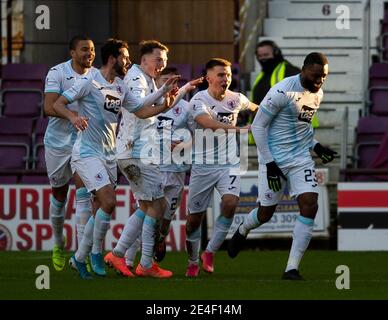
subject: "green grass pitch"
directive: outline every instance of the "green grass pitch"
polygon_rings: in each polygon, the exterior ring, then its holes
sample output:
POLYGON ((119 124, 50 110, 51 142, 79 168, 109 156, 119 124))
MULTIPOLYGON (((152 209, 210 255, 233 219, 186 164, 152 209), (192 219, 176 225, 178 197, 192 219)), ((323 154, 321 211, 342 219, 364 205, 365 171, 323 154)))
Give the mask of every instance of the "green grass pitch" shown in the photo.
POLYGON ((0 300, 9 299, 128 299, 154 300, 163 299, 171 300, 178 299, 188 300, 203 299, 239 299, 248 300, 279 299, 388 299, 388 252, 342 252, 310 250, 305 254, 300 271, 307 281, 299 282, 292 282, 280 280, 288 255, 288 251, 251 251, 242 251, 236 259, 230 259, 224 250, 217 253, 215 263, 215 272, 211 275, 201 272, 198 279, 188 279, 184 277, 187 260, 185 252, 169 252, 161 266, 171 269, 175 275, 170 279, 124 279, 109 268, 107 277, 86 281, 79 279, 78 274, 67 266, 63 272, 57 272, 51 267, 50 252, 0 252, 0 281, 1 285, 0 300), (36 290, 35 281, 39 275, 34 272, 38 265, 48 265, 50 269, 50 290, 36 290), (350 270, 350 290, 338 290, 335 285, 335 280, 339 276, 335 271, 338 265, 347 265, 350 270))

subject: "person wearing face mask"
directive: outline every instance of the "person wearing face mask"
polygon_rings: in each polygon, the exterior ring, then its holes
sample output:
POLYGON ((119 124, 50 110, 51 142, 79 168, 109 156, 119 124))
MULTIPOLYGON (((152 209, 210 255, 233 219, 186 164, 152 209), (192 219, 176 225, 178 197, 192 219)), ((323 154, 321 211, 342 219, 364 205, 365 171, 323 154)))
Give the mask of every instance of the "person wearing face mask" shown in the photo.
MULTIPOLYGON (((281 50, 274 41, 268 40, 263 40, 257 44, 255 54, 256 54, 256 58, 260 65, 262 70, 256 78, 252 87, 250 99, 254 103, 259 105, 270 89, 272 87, 283 79, 300 73, 301 71, 299 68, 293 65, 283 57, 281 50)), ((317 128, 319 125, 317 117, 315 114, 312 122, 313 128, 317 128)), ((247 121, 248 123, 252 123, 255 115, 253 113, 249 113, 247 121)), ((251 132, 249 135, 249 144, 254 146, 254 140, 251 132)))
POLYGON ((265 40, 258 43, 256 47, 256 58, 260 65, 262 70, 257 77, 252 87, 251 96, 251 101, 259 105, 271 87, 285 78, 300 73, 300 69, 289 62, 290 61, 285 60, 280 49, 276 44, 276 43, 270 40, 265 40))

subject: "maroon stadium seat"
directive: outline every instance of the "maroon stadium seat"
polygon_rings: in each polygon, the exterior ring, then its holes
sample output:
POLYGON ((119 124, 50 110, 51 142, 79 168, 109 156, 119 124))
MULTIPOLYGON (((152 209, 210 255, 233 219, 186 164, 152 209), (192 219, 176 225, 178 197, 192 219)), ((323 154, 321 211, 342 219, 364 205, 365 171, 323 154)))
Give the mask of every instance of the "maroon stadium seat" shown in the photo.
POLYGON ((386 63, 375 63, 371 65, 369 72, 369 87, 378 87, 383 86, 388 87, 388 64, 386 63))
POLYGON ((8 64, 3 67, 3 75, 0 98, 1 107, 3 116, 14 117, 38 117, 42 114, 43 100, 43 94, 45 78, 49 66, 40 64, 8 64))
POLYGON ((49 184, 49 180, 46 174, 38 174, 34 175, 25 175, 21 177, 21 179, 20 184, 49 184))
POLYGON ((370 100, 370 112, 375 115, 377 115, 388 116, 388 86, 386 87, 374 87, 370 88, 369 92, 370 100))
POLYGON ((15 142, 15 143, 0 142, 0 170, 17 169, 19 170, 24 169, 28 169, 29 165, 30 153, 30 149, 29 145, 23 143, 19 143, 15 142))
POLYGON ((0 184, 16 184, 18 181, 18 177, 15 175, 0 175, 0 184))
POLYGON ((30 146, 34 120, 27 118, 10 118, 0 117, 0 142, 15 143, 14 142, 28 144, 26 145, 30 146))
POLYGON ((357 143, 368 142, 380 142, 382 139, 385 133, 388 128, 388 117, 373 116, 366 117, 360 118, 358 123, 357 130, 357 143))

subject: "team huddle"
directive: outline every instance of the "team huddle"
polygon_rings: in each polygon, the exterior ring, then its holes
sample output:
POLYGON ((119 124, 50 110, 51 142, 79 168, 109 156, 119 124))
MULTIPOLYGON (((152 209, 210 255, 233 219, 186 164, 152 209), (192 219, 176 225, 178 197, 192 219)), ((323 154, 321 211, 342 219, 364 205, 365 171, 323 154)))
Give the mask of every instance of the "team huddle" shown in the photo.
POLYGON ((102 67, 98 70, 92 66, 95 56, 93 40, 84 36, 75 36, 70 43, 71 60, 51 68, 46 78, 44 111, 50 118, 44 141, 47 170, 52 190, 50 213, 55 243, 52 256, 54 268, 59 271, 64 269, 66 262, 63 231, 64 217, 69 182, 72 177, 76 187, 76 226, 78 249, 68 262, 83 279, 91 279, 93 273, 99 276, 106 276, 105 264, 127 277, 145 277, 170 278, 174 273, 159 266, 166 253, 165 240, 184 188, 186 174, 190 172, 186 234, 186 247, 188 256, 187 277, 198 277, 201 263, 204 272, 213 273, 215 254, 224 241, 231 225, 239 201, 240 187, 240 160, 237 140, 240 134, 251 130, 255 140, 259 157, 259 183, 258 208, 251 211, 232 237, 227 252, 231 258, 237 257, 250 230, 270 220, 286 186, 292 196, 296 197, 301 211, 294 229, 292 246, 283 279, 300 281, 299 263, 310 242, 316 213, 318 196, 314 165, 310 152, 311 149, 326 163, 334 159, 335 153, 314 140, 311 120, 318 108, 323 96, 321 88, 328 74, 328 61, 322 53, 311 53, 306 56, 301 74, 283 80, 270 90, 259 106, 251 102, 242 94, 228 90, 232 80, 231 63, 223 58, 212 58, 206 64, 206 76, 191 81, 179 88, 180 77, 176 69, 167 67, 168 48, 157 40, 141 41, 140 46, 140 64, 131 64, 127 42, 110 38, 101 48, 102 67), (117 245, 104 257, 102 247, 116 203, 117 166, 128 181, 137 203, 137 209, 127 220, 117 245), (200 256, 201 225, 215 188, 221 196, 221 214, 217 219, 205 251, 200 256), (252 126, 240 127, 236 125, 239 111, 247 109, 257 112, 252 126), (184 100, 205 80, 209 87, 194 94, 190 101, 184 100), (134 267, 135 256, 140 248, 140 262, 134 267))

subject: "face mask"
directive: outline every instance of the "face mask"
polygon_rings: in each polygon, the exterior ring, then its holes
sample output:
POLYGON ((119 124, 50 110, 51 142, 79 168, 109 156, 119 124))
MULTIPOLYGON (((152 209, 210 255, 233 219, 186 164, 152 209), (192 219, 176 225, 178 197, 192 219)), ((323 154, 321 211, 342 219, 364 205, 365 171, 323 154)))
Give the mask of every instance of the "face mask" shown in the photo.
POLYGON ((268 59, 262 59, 257 61, 260 63, 260 64, 264 73, 272 72, 275 68, 277 66, 278 62, 275 58, 270 58, 268 59))

